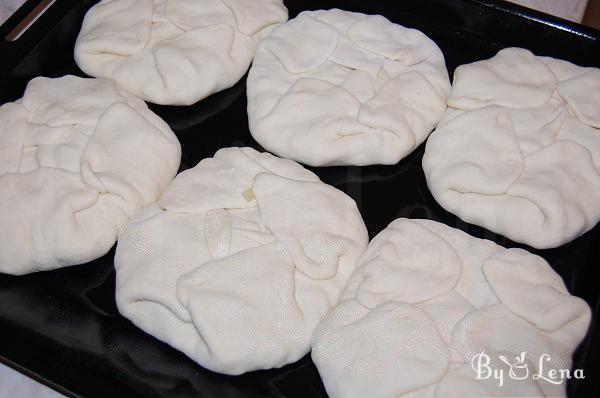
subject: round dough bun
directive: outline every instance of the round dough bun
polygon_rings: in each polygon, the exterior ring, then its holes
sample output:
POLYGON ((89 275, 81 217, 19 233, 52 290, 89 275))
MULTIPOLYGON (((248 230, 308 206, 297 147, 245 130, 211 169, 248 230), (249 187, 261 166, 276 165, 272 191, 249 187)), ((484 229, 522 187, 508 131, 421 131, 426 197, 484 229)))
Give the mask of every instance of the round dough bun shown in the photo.
POLYGON ((117 87, 113 81, 104 79, 83 79, 72 75, 54 79, 39 77, 29 81, 22 99, 0 106, 0 225, 4 226, 0 240, 0 272, 18 275, 88 262, 105 254, 116 241, 120 222, 128 218, 136 208, 155 202, 162 191, 177 173, 181 154, 179 142, 167 124, 149 110, 143 101, 117 87))
POLYGON ((178 175, 161 196, 158 203, 139 210, 119 236, 115 261, 116 275, 116 301, 120 312, 143 330, 181 351, 210 370, 235 375, 254 370, 279 367, 297 360, 309 352, 311 334, 329 308, 334 305, 368 242, 367 231, 354 201, 342 192, 322 182, 312 173, 296 163, 248 148, 229 148, 219 150, 214 157, 202 160, 197 166, 178 175))
POLYGON ((129 91, 150 102, 167 105, 190 105, 214 93, 233 86, 246 72, 254 56, 258 43, 279 24, 287 20, 288 12, 281 0, 103 0, 89 10, 84 19, 81 31, 76 41, 74 55, 78 66, 90 76, 112 78, 129 91))
POLYGON ((526 49, 511 48, 502 50, 494 58, 457 67, 446 114, 428 141, 422 163, 429 188, 442 207, 466 221, 539 249, 556 247, 572 240, 594 227, 600 219, 600 70, 596 68, 583 68, 561 60, 536 56, 526 49))
MULTIPOLYGON (((420 398, 565 396, 566 381, 558 385, 532 377, 540 371, 540 357, 549 354, 551 361, 543 361, 544 376, 551 369, 570 369, 572 353, 585 335, 591 318, 590 309, 584 301, 569 294, 562 280, 542 258, 520 249, 506 249, 490 241, 474 238, 461 231, 430 220, 397 219, 373 239, 362 256, 337 305, 326 316, 315 332, 312 343, 312 358, 318 369, 330 398, 380 398, 401 397, 420 398), (503 385, 493 378, 477 380, 472 358, 483 352, 490 357, 489 367, 503 370, 505 375, 503 385), (528 366, 529 376, 522 380, 513 380, 509 374, 510 368, 501 358, 513 364, 528 366)), ((516 365, 513 371, 522 378, 524 370, 516 365)))
POLYGON ((368 15, 333 9, 302 12, 294 19, 279 27, 259 45, 247 82, 249 127, 253 137, 266 149, 278 155, 313 166, 395 164, 422 143, 443 115, 450 90, 450 84, 443 55, 436 44, 419 31, 394 24, 381 15, 368 15))

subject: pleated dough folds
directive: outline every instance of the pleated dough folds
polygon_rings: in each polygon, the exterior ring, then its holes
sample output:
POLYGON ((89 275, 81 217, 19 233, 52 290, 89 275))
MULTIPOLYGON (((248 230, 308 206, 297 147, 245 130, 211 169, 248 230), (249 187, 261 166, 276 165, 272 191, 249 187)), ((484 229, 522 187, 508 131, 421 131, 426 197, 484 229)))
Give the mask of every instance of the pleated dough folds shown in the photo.
POLYGON ((428 185, 435 199, 446 209, 462 219, 536 248, 552 248, 571 241, 595 226, 600 218, 600 69, 579 67, 565 61, 536 56, 524 49, 511 48, 500 51, 495 57, 457 68, 446 114, 427 142, 423 165, 428 185))
POLYGON ((260 44, 249 74, 247 85, 249 125, 253 137, 266 149, 278 155, 313 166, 386 164, 395 164, 422 143, 440 119, 446 107, 445 103, 450 91, 450 85, 443 55, 436 44, 419 31, 394 24, 382 16, 356 13, 333 9, 302 12, 294 19, 280 26, 260 44))
POLYGON ((258 43, 280 23, 287 20, 287 10, 281 0, 102 0, 87 12, 75 46, 75 59, 79 67, 90 76, 112 78, 131 92, 149 102, 168 105, 190 105, 214 93, 232 86, 245 74, 254 56, 258 43))
POLYGON ((222 373, 238 374, 253 370, 277 367, 296 361, 309 352, 311 335, 327 310, 335 304, 368 241, 367 231, 354 201, 340 191, 319 181, 316 176, 296 163, 248 148, 228 148, 219 150, 214 157, 202 160, 197 166, 178 175, 165 191, 157 204, 138 211, 119 237, 115 262, 116 272, 116 302, 121 313, 142 329, 186 354, 206 368, 222 373))
POLYGON ((376 398, 407 397, 414 398, 469 397, 492 396, 496 397, 531 396, 564 397, 566 382, 556 384, 532 377, 543 369, 545 377, 550 369, 571 369, 571 355, 585 335, 591 318, 590 309, 584 301, 569 294, 562 280, 543 259, 520 249, 505 249, 490 241, 473 238, 463 232, 430 220, 397 219, 373 239, 362 256, 337 305, 326 316, 315 332, 312 342, 312 358, 318 369, 328 393, 333 398, 372 397, 376 398), (471 360, 482 351, 490 357, 490 365, 505 372, 503 385, 493 378, 478 380, 471 360), (508 363, 517 366, 512 370, 522 377, 523 365, 528 366, 529 376, 520 381, 510 377, 508 363), (548 354, 551 360, 539 362, 544 354, 548 354))
POLYGON ((116 241, 119 224, 128 218, 136 208, 153 203, 178 171, 181 153, 179 142, 167 124, 149 110, 143 101, 120 89, 109 79, 83 79, 72 75, 56 79, 36 78, 29 82, 22 99, 0 106, 0 224, 4 226, 0 243, 0 272, 17 275, 88 262, 106 253, 116 241))

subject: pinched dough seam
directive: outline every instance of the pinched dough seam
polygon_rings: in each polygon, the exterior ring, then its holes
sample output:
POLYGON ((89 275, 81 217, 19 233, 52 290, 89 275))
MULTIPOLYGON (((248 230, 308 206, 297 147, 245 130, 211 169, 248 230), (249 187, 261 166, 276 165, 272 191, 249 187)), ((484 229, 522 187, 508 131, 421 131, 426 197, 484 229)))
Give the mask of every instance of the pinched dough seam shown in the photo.
MULTIPOLYGON (((149 257, 160 266, 168 269, 172 272, 168 273, 170 282, 175 286, 180 278, 177 276, 178 264, 172 264, 168 262, 156 250, 152 250, 154 246, 150 238, 139 228, 130 227, 121 230, 119 236, 120 242, 127 241, 135 247, 143 255, 149 257)), ((182 318, 173 307, 166 306, 165 303, 153 299, 137 297, 132 300, 128 300, 125 304, 129 308, 125 313, 136 314, 133 318, 138 319, 145 319, 145 311, 140 307, 149 304, 155 305, 167 311, 181 322, 187 324, 192 324, 199 339, 206 349, 208 354, 212 356, 211 349, 193 321, 188 309, 175 295, 175 297, 180 306, 186 310, 188 319, 182 318)), ((155 217, 159 214, 154 214, 137 221, 144 221, 155 217)))
POLYGON ((238 33, 247 37, 252 37, 260 34, 263 30, 267 29, 272 26, 280 24, 282 22, 276 22, 268 23, 270 24, 264 26, 251 35, 248 35, 242 31, 239 27, 239 21, 237 16, 232 7, 227 2, 223 0, 219 0, 231 13, 233 17, 236 22, 236 26, 232 26, 232 28, 234 28, 236 34, 238 33))
MULTIPOLYGON (((160 23, 165 23, 164 21, 156 22, 154 19, 155 12, 154 11, 149 22, 150 26, 150 33, 146 42, 143 48, 135 53, 125 56, 119 55, 108 51, 104 51, 89 53, 91 55, 107 54, 119 58, 129 58, 147 51, 152 57, 154 67, 162 83, 163 88, 168 91, 169 89, 168 85, 163 74, 157 65, 155 50, 161 43, 173 41, 176 42, 183 35, 195 29, 199 29, 213 27, 221 25, 232 28, 233 33, 233 39, 228 50, 228 55, 232 54, 233 46, 238 34, 250 38, 254 37, 245 34, 238 28, 237 19, 230 6, 222 0, 218 0, 232 13, 233 17, 236 22, 236 26, 223 22, 213 24, 199 27, 193 27, 189 28, 176 23, 168 13, 163 14, 169 24, 181 31, 181 32, 173 36, 165 38, 157 42, 150 48, 148 46, 151 41, 152 33, 155 30, 153 25, 160 23)), ((274 22, 258 30, 255 35, 261 34, 259 33, 269 27, 277 24, 280 22, 274 22)), ((184 58, 193 65, 193 64, 186 55, 184 58)))
MULTIPOLYGON (((264 49, 280 64, 280 69, 284 70, 290 75, 299 77, 291 82, 289 87, 286 91, 276 102, 271 109, 261 116, 256 119, 262 119, 270 115, 279 104, 283 98, 287 96, 295 84, 300 80, 307 78, 322 81, 338 88, 342 89, 352 96, 361 106, 365 104, 346 88, 341 85, 338 85, 319 77, 312 76, 303 76, 308 72, 296 73, 289 72, 285 67, 277 55, 272 52, 268 47, 264 49)), ((317 16, 312 18, 316 19, 320 22, 327 25, 346 37, 358 48, 382 58, 381 64, 379 68, 379 73, 383 68, 386 57, 371 50, 371 49, 362 47, 355 43, 347 32, 345 33, 336 27, 322 20, 317 16)), ((331 59, 331 55, 335 52, 339 44, 338 38, 336 46, 331 54, 320 64, 309 71, 313 71, 325 63, 330 62, 340 66, 351 72, 359 70, 363 71, 336 61, 331 59)), ((389 78, 386 82, 393 78, 409 73, 417 73, 422 76, 425 81, 429 84, 440 97, 438 90, 422 72, 416 70, 412 70, 413 65, 407 71, 389 78)), ((372 17, 368 15, 351 23, 347 30, 350 30, 353 25, 372 17)), ((425 59, 417 63, 419 64, 431 63, 429 61, 433 56, 433 52, 425 59)), ((377 91, 370 99, 365 101, 365 103, 377 95, 377 91)), ((367 70, 363 72, 369 73, 367 70)))
MULTIPOLYGON (((544 219, 542 226, 542 228, 545 228, 550 217, 547 214, 539 205, 530 199, 520 195, 508 194, 507 192, 522 178, 525 173, 525 169, 523 166, 523 169, 519 175, 507 188, 503 193, 497 194, 486 194, 478 192, 466 191, 462 191, 448 186, 448 191, 453 192, 459 195, 468 194, 476 195, 486 197, 505 197, 505 196, 522 199, 527 201, 537 208, 544 219)), ((592 154, 589 149, 579 143, 572 140, 561 138, 556 138, 560 133, 564 122, 561 122, 561 128, 558 129, 554 135, 554 140, 553 142, 543 146, 531 153, 525 155, 520 150, 520 155, 524 164, 525 159, 546 149, 560 142, 567 142, 574 144, 583 149, 589 154, 592 164, 594 164, 592 154)), ((510 122, 512 127, 511 131, 517 147, 520 147, 519 141, 513 119, 509 117, 510 122)), ((557 116, 543 126, 546 126, 554 122, 560 115, 559 113, 557 116)), ((480 166, 473 162, 465 161, 460 164, 466 164, 470 163, 478 167, 480 166)), ((452 107, 451 109, 468 112, 471 111, 452 107)), ((567 104, 561 96, 562 107, 566 106, 567 104)), ((578 117, 576 118, 581 122, 578 117)), ((596 171, 600 174, 599 170, 596 171)))
MULTIPOLYGON (((396 300, 388 300, 391 301, 400 302, 412 305, 420 304, 436 298, 452 290, 456 291, 455 288, 458 283, 462 278, 464 266, 464 259, 449 241, 423 224, 418 222, 410 221, 411 224, 415 224, 424 229, 428 232, 444 241, 448 246, 456 255, 457 258, 460 259, 460 272, 457 278, 457 280, 453 287, 434 296, 428 298, 424 300, 412 303, 396 300)), ((357 273, 361 268, 366 272, 373 261, 381 259, 387 262, 387 260, 383 259, 379 253, 373 257, 368 259, 368 262, 355 270, 357 273)), ((387 243, 392 243, 392 249, 396 255, 396 257, 399 257, 395 246, 388 237, 385 241, 387 243)), ((356 288, 356 292, 360 291, 360 287, 369 276, 365 275, 360 284, 356 288)), ((355 301, 370 312, 373 309, 366 307, 357 300, 355 293, 354 299, 355 301)), ((377 291, 376 294, 384 294, 387 292, 377 291)), ((465 300, 475 308, 476 308, 470 301, 465 298, 465 300)), ((407 268, 406 266, 401 268, 407 268)), ((383 304, 381 303, 377 305, 383 304)))
MULTIPOLYGON (((104 181, 98 178, 98 182, 102 185, 103 189, 100 191, 94 188, 90 188, 82 178, 81 182, 82 186, 88 190, 97 193, 96 199, 88 205, 75 209, 71 208, 72 214, 75 219, 77 219, 78 214, 95 206, 100 201, 101 197, 111 195, 119 198, 126 204, 128 200, 122 194, 110 191, 104 186, 104 181)), ((57 167, 43 166, 39 166, 24 173, 22 172, 15 172, 10 174, 24 175, 42 169, 53 169, 62 171, 68 173, 81 175, 81 172, 77 172, 57 167)), ((86 135, 88 138, 84 146, 81 155, 84 152, 88 144, 93 137, 95 129, 91 136, 87 136, 85 133, 81 132, 82 135, 86 135)), ((143 118, 149 123, 164 135, 164 132, 149 121, 143 118)), ((68 144, 68 140, 64 142, 54 144, 51 146, 58 146, 68 144)), ((118 231, 118 220, 113 222, 114 229, 118 231)), ((33 145, 35 146, 24 147, 23 150, 30 148, 36 148, 36 152, 39 145, 33 145)), ((120 102, 130 106, 126 101, 118 101, 120 102)), ((109 106, 111 106, 119 102, 115 102, 109 106)), ((101 119, 106 111, 105 111, 100 117, 101 119)), ((63 124, 62 126, 67 126, 70 124, 63 124)), ((22 155, 19 160, 22 161, 22 155)), ((61 127, 59 126, 52 126, 55 127, 61 127)))
MULTIPOLYGON (((113 192, 109 192, 106 188, 102 191, 88 187, 82 179, 81 181, 82 185, 89 190, 97 193, 96 199, 87 206, 85 206, 75 209, 71 209, 73 218, 77 219, 78 214, 95 206, 103 195, 114 195, 126 202, 125 198, 119 194, 113 192)), ((28 174, 43 169, 52 169, 61 171, 72 174, 82 174, 73 171, 58 167, 40 166, 38 161, 38 166, 34 169, 24 172, 19 171, 6 173, 0 176, 1 177, 8 174, 23 175, 28 174)), ((50 126, 57 128, 63 126, 73 126, 78 132, 87 137, 86 143, 83 148, 82 153, 93 136, 94 132, 89 136, 76 126, 80 124, 63 124, 56 126, 50 126)), ((19 169, 20 169, 24 151, 31 148, 35 148, 37 157, 37 151, 40 145, 31 145, 29 146, 23 146, 19 158, 19 169)), ((30 117, 24 121, 26 127, 29 124, 44 125, 39 123, 30 122, 30 117)), ((68 144, 68 141, 52 144, 53 147, 68 144)), ((11 185, 13 192, 16 191, 11 180, 11 185)), ((29 111, 28 116, 32 113, 24 104, 23 106, 29 111)), ((118 221, 114 223, 116 230, 118 221)), ((25 136, 27 133, 27 129, 25 126, 25 136)), ((129 105, 124 101, 119 101, 121 102, 129 105)), ((100 179, 99 182, 103 183, 100 179)), ((101 118, 104 113, 100 116, 101 118)), ((115 104, 114 102, 111 106, 115 104)))
POLYGON ((475 305, 471 302, 459 292, 456 289, 457 284, 459 283, 463 276, 464 270, 464 259, 456 249, 452 243, 443 236, 439 234, 430 228, 424 223, 420 223, 413 221, 410 222, 417 224, 446 243, 452 250, 456 255, 457 258, 460 259, 460 272, 456 281, 453 287, 446 291, 441 293, 436 296, 420 302, 423 303, 430 300, 440 296, 446 293, 451 290, 455 291, 458 295, 464 298, 466 302, 467 302, 475 308, 475 305))
MULTIPOLYGON (((401 398, 414 392, 432 387, 436 395, 439 390, 440 383, 450 372, 450 366, 450 362, 442 376, 437 380, 423 386, 410 390, 404 391, 396 397, 401 398)), ((474 313, 480 311, 484 308, 488 308, 489 306, 478 308, 453 287, 452 290, 461 297, 474 308, 461 317, 454 325, 449 336, 453 336, 458 327, 462 325, 464 320, 471 316, 474 313)), ((373 309, 367 308, 354 297, 343 301, 354 301, 361 307, 367 311, 366 314, 352 322, 346 323, 339 322, 335 328, 339 330, 360 322, 367 318, 373 309)), ((443 240, 455 251, 454 246, 446 239, 431 229, 426 224, 416 223, 431 233, 439 237, 443 240)), ((437 324, 437 322, 426 310, 422 309, 433 321, 433 325, 441 337, 443 335, 437 324)), ((454 344, 451 340, 448 344, 442 337, 443 342, 448 345, 448 350, 447 354, 450 356, 454 349, 454 344)), ((499 254, 497 252, 492 253, 483 260, 482 264, 499 254)), ((582 314, 571 322, 575 322, 587 315, 582 314)), ((512 311, 509 311, 515 316, 528 322, 526 319, 519 316, 512 311)), ((420 303, 425 303, 435 298, 435 296, 421 302, 420 303)), ((463 259, 457 251, 458 259, 459 257, 464 267, 463 259)), ((496 296, 492 286, 489 285, 492 294, 496 296)), ((498 300, 499 303, 510 310, 505 304, 498 300)), ((411 305, 418 305, 419 303, 404 303, 411 305)), ((562 344, 555 343, 562 348, 562 344)), ((385 303, 393 302, 393 300, 390 300, 385 303)), ((460 362, 464 364, 469 362, 460 362)), ((384 304, 380 303, 378 306, 384 304)))
MULTIPOLYGON (((131 236, 131 229, 126 229, 121 232, 120 240, 127 240, 135 246, 143 254, 150 257, 159 264, 169 269, 178 268, 177 264, 172 264, 168 262, 157 252, 148 248, 152 247, 150 238, 144 235, 141 239, 148 244, 143 245, 139 243, 141 232, 137 232, 136 236, 131 236)), ((182 322, 189 324, 193 324, 199 338, 206 348, 208 353, 212 357, 210 345, 206 343, 206 339, 202 338, 202 334, 195 323, 187 306, 177 299, 178 303, 188 312, 189 320, 181 318, 173 309, 158 301, 146 298, 138 298, 128 302, 127 306, 140 307, 136 304, 150 303, 155 304, 166 310, 182 322)), ((289 253, 287 247, 283 246, 282 259, 287 262, 290 267, 294 269, 292 279, 293 279, 291 296, 294 298, 293 303, 301 320, 305 320, 305 312, 299 304, 299 300, 297 296, 297 284, 296 279, 297 275, 301 273, 297 268, 293 262, 292 257, 289 253)), ((176 273, 169 273, 172 282, 176 285, 183 276, 203 266, 214 259, 210 259, 198 267, 183 274, 176 276, 176 273)), ((280 339, 300 343, 300 339, 294 336, 287 335, 280 333, 274 330, 270 332, 280 339)), ((157 214, 154 214, 138 221, 143 221, 157 216, 157 214)), ((230 257, 239 253, 239 252, 220 258, 230 257)), ((171 210, 162 209, 163 212, 171 212, 171 210)), ((189 214, 175 211, 172 211, 174 213, 189 214)), ((143 312, 136 310, 137 313, 143 315, 143 312)), ((143 316, 138 316, 138 318, 143 318, 143 316)))
MULTIPOLYGON (((462 191, 455 188, 448 188, 447 191, 455 193, 459 195, 463 195, 467 194, 471 195, 475 195, 483 197, 508 197, 522 199, 532 204, 540 213, 544 219, 542 226, 542 228, 545 228, 551 217, 536 203, 530 198, 520 195, 506 193, 523 177, 525 170, 523 170, 520 174, 503 193, 497 194, 487 194, 471 191, 462 191)), ((585 147, 574 141, 565 139, 559 139, 554 142, 545 146, 530 154, 522 157, 525 158, 541 151, 560 142, 568 142, 576 145, 586 150, 591 156, 591 152, 585 147)), ((600 179, 600 171, 597 170, 599 177, 600 179)), ((467 161, 462 163, 468 163, 467 161)))
MULTIPOLYGON (((342 90, 351 96, 359 105, 355 119, 356 122, 362 124, 359 120, 359 114, 365 109, 365 104, 377 95, 377 92, 368 100, 361 102, 352 92, 342 85, 337 85, 321 78, 320 77, 302 77, 292 82, 285 93, 280 96, 270 110, 255 119, 259 120, 263 120, 273 115, 277 108, 285 98, 289 96, 291 91, 299 80, 305 79, 316 80, 329 84, 334 87, 342 90)), ((403 132, 408 132, 413 143, 414 148, 420 140, 412 128, 406 128, 401 131, 393 131, 391 130, 364 124, 366 126, 381 133, 388 130, 394 137, 397 140, 404 137, 403 132)), ((424 119, 421 113, 414 109, 414 104, 400 99, 397 101, 408 111, 413 112, 420 117, 424 119)), ((373 131, 367 132, 358 132, 351 134, 342 134, 338 131, 335 135, 341 139, 362 135, 372 135, 373 131)), ((407 73, 417 73, 422 76, 425 80, 433 89, 439 95, 429 80, 420 71, 408 71, 407 73)))

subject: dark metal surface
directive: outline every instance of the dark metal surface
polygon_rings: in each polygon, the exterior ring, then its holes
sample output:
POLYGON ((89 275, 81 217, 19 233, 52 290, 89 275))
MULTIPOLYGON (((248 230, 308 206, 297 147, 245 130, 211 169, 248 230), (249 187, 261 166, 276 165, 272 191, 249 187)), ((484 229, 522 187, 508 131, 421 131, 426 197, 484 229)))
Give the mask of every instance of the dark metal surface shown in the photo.
MULTIPOLYGON (((250 397, 326 397, 316 369, 308 357, 283 369, 255 372, 236 377, 223 376, 207 371, 180 353, 141 331, 119 315, 115 306, 113 256, 112 252, 90 264, 19 277, 0 275, 0 360, 68 395, 91 397, 214 397, 227 398, 250 397)), ((457 65, 493 56, 499 49, 510 46, 529 48, 537 54, 562 58, 584 66, 600 66, 600 32, 495 0, 412 0, 378 1, 344 0, 285 0, 292 18, 302 9, 339 8, 386 16, 394 22, 421 30, 438 43, 444 53, 451 75, 457 65)), ((600 357, 599 303, 600 259, 600 226, 569 244, 553 250, 532 250, 485 230, 462 222, 436 204, 427 188, 420 164, 424 145, 396 166, 336 167, 315 170, 323 180, 345 191, 356 200, 372 237, 397 217, 430 218, 461 229, 475 236, 494 240, 505 247, 524 247, 544 257, 561 276, 572 293, 585 299, 594 311, 592 328, 575 355, 574 368, 583 368, 586 379, 568 382, 568 396, 581 398, 600 396, 600 367, 595 359, 600 357)), ((28 80, 38 75, 57 77, 68 73, 82 75, 72 60, 73 45, 85 12, 95 1, 58 0, 16 43, 6 43, 3 38, 36 4, 30 1, 0 28, 0 104, 21 97, 28 80)), ((236 86, 189 107, 150 106, 176 131, 183 148, 182 169, 189 168, 221 147, 246 145, 258 147, 247 130, 245 84, 243 79, 236 86)))

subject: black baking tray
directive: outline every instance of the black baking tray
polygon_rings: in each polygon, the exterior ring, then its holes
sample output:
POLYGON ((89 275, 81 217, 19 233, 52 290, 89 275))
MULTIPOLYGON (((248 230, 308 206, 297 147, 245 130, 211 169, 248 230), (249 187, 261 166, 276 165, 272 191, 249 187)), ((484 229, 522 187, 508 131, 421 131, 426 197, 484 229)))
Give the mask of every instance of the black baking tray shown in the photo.
MULTIPOLYGON (((0 274, 0 361, 69 396, 78 397, 327 397, 326 393, 309 355, 297 362, 280 369, 254 372, 235 377, 220 375, 204 369, 182 354, 138 329, 118 313, 114 300, 115 280, 112 249, 107 255, 88 264, 17 277, 0 274)), ((512 46, 528 48, 537 54, 562 58, 583 66, 600 66, 600 32, 499 0, 406 0, 384 1, 346 0, 285 0, 292 18, 304 9, 339 8, 372 14, 382 14, 394 22, 421 30, 436 42, 444 53, 450 76, 458 65, 491 57, 501 48, 512 46)), ((478 227, 463 222, 440 207, 429 193, 421 167, 422 146, 395 166, 337 167, 312 169, 326 182, 344 191, 356 200, 372 238, 396 217, 429 218, 463 230, 475 236, 493 240, 506 247, 523 247, 544 257, 562 277, 571 292, 587 301, 594 312, 589 334, 575 353, 573 368, 583 368, 585 379, 568 381, 568 397, 600 397, 600 331, 597 324, 600 314, 600 225, 568 245, 552 250, 534 250, 478 227)), ((71 53, 85 12, 97 1, 57 0, 39 20, 14 43, 3 39, 36 5, 30 0, 0 28, 0 104, 21 97, 28 81, 36 76, 58 77, 67 74, 84 75, 75 64, 71 53)), ((150 106, 168 122, 179 138, 183 151, 181 169, 191 168, 223 146, 259 146, 249 134, 246 111, 245 78, 233 87, 188 107, 150 106)))

